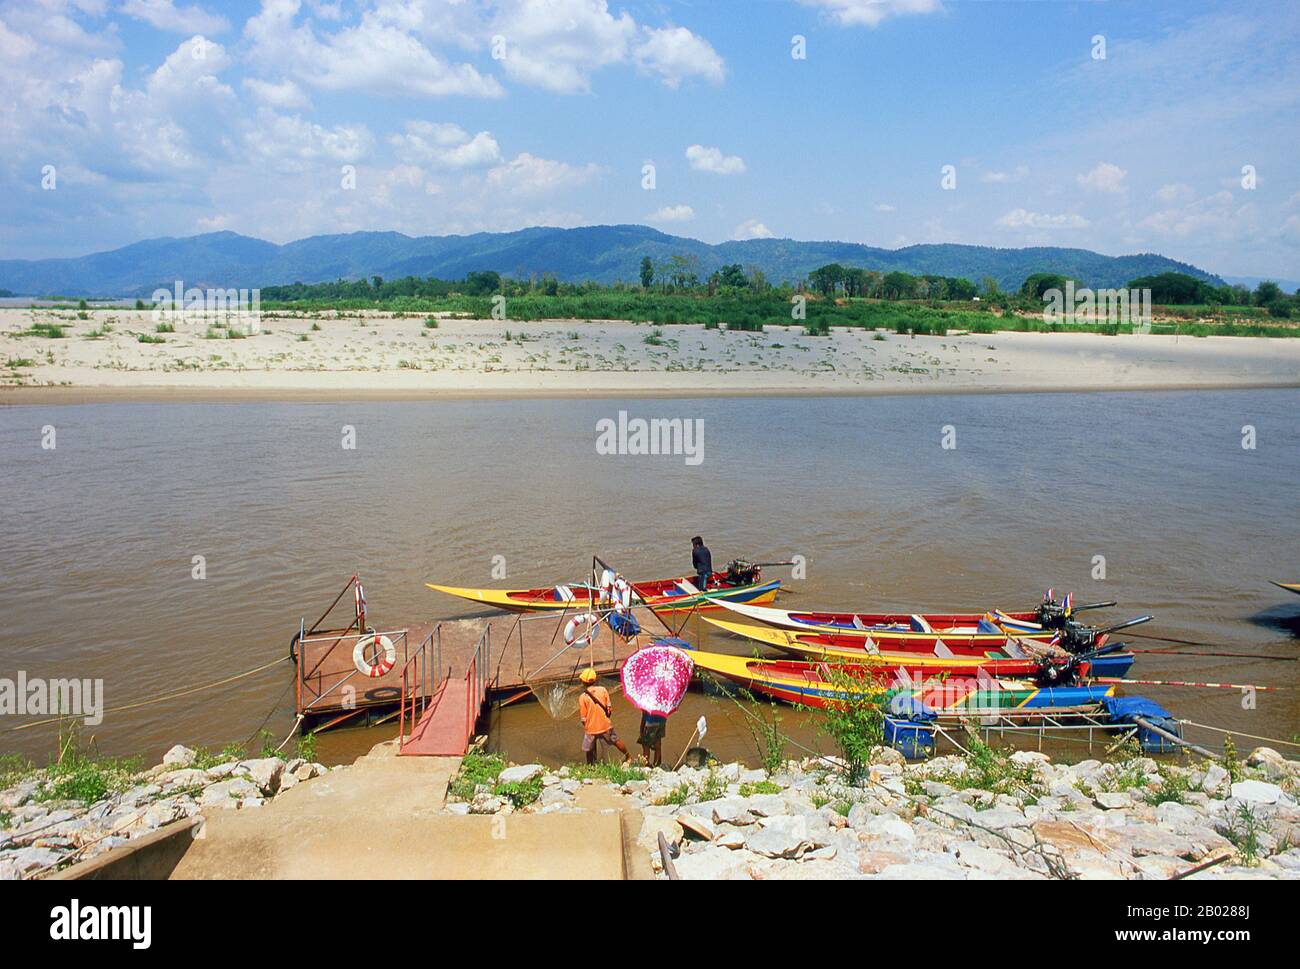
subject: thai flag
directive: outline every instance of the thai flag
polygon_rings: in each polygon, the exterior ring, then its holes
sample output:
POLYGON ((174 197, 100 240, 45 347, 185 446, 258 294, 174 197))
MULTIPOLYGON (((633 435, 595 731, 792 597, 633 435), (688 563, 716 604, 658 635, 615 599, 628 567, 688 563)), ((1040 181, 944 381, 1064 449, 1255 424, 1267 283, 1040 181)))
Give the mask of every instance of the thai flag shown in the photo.
POLYGON ((1063 604, 1064 611, 1066 615, 1071 614, 1072 610, 1073 594, 1069 593, 1064 597, 1063 604))

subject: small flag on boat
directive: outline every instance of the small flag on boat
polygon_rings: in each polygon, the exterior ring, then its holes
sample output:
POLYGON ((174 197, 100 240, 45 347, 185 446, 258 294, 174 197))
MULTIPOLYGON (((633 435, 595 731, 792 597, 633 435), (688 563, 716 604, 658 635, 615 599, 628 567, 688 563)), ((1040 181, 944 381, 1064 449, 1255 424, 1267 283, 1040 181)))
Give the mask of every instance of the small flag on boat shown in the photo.
POLYGON ((1064 597, 1063 606, 1065 615, 1070 615, 1072 611, 1073 593, 1069 593, 1064 597))

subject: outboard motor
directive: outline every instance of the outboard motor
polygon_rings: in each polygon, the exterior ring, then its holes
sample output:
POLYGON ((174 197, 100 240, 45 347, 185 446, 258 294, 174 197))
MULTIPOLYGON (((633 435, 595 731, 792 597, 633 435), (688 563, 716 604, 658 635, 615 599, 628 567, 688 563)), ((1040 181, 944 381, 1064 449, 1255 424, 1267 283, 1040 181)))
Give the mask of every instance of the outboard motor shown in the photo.
POLYGON ((726 567, 727 584, 734 586, 741 586, 753 584, 759 580, 762 570, 761 566, 746 560, 734 559, 726 567))

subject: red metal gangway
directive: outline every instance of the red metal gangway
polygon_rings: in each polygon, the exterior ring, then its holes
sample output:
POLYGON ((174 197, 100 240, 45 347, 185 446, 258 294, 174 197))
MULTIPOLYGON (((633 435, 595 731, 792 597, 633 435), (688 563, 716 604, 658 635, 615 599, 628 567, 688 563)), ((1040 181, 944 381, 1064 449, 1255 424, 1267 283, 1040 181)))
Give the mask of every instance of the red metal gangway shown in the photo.
POLYGON ((399 731, 399 754, 410 756, 460 756, 464 755, 481 719, 490 683, 491 626, 480 635, 463 677, 452 677, 450 668, 442 675, 440 636, 424 642, 403 668, 399 731), (436 657, 428 657, 418 666, 426 671, 431 668, 439 670, 440 681, 432 684, 410 675, 411 668, 422 653, 436 648, 436 657), (407 733, 407 712, 409 708, 411 730, 407 733))

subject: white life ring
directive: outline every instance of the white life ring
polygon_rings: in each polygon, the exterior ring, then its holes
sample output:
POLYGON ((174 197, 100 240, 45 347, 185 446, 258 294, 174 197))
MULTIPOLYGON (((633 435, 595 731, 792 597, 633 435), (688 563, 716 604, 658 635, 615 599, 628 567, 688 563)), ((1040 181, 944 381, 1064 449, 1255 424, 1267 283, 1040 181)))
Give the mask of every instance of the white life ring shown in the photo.
POLYGON ((353 654, 354 665, 358 671, 372 678, 382 677, 394 668, 396 661, 396 652, 394 644, 387 636, 372 634, 360 638, 355 646, 353 654), (372 666, 366 659, 366 650, 376 644, 382 652, 382 658, 372 666))
POLYGON ((569 620, 564 629, 564 640, 567 646, 571 647, 576 646, 581 647, 590 644, 595 638, 599 628, 599 618, 589 613, 575 616, 569 620))
POLYGON ((615 612, 621 615, 627 614, 631 605, 631 586, 622 576, 618 576, 613 584, 611 595, 615 612))

